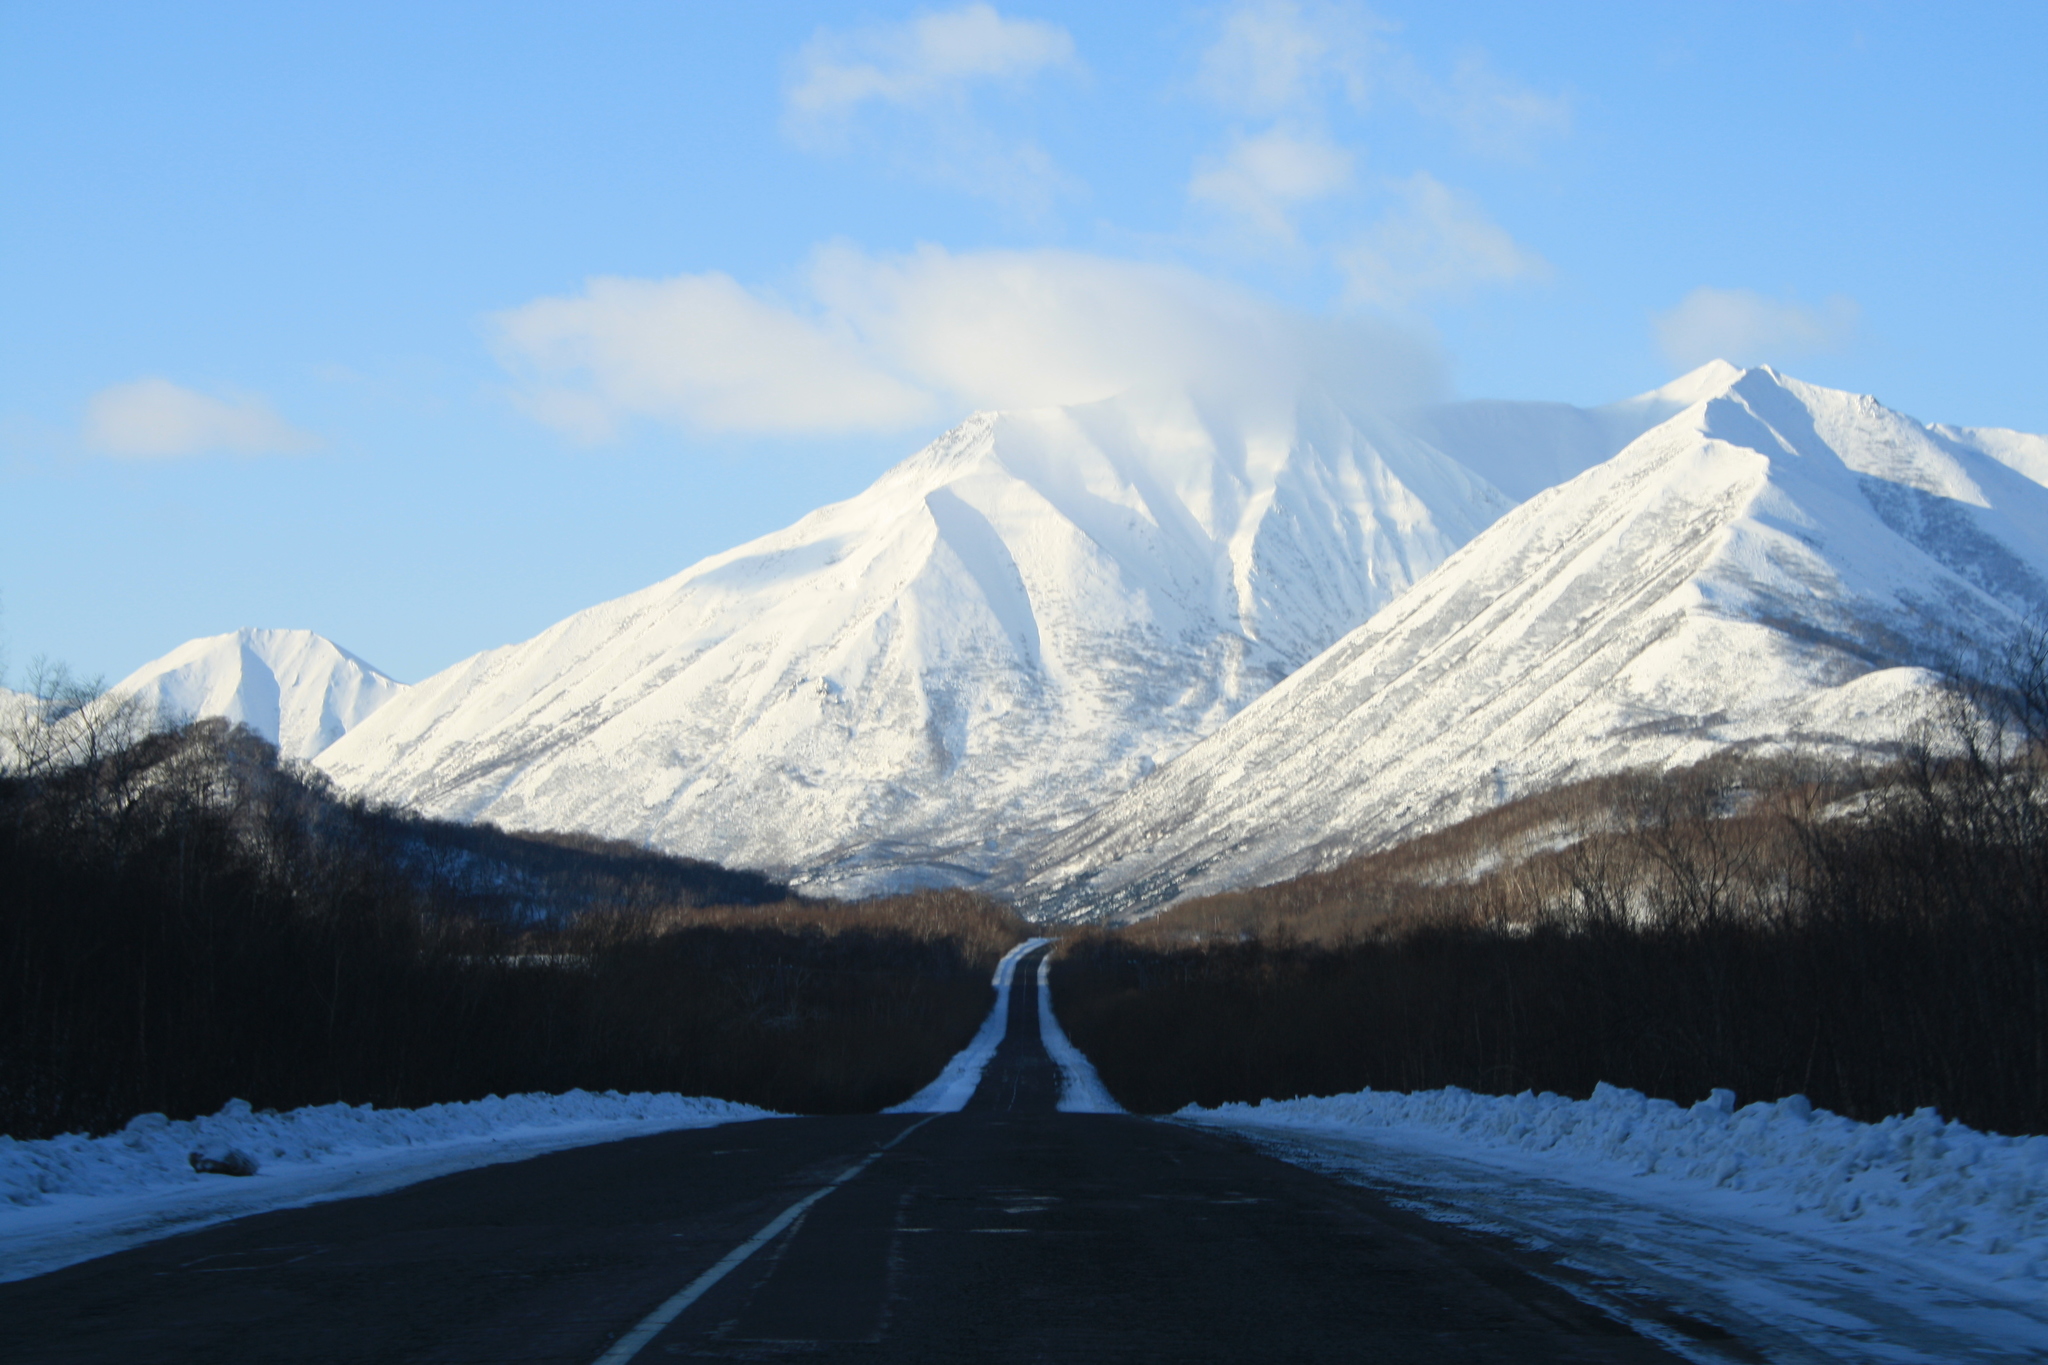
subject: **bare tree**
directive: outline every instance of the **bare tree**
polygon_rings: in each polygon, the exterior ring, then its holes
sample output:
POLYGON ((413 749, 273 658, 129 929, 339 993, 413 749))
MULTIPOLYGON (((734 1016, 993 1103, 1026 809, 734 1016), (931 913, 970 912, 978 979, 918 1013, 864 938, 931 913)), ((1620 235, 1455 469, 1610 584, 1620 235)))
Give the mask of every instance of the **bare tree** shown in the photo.
POLYGON ((108 694, 101 678, 83 679, 73 674, 66 665, 38 656, 29 666, 25 690, 6 699, 5 715, 0 715, 0 775, 32 779, 83 765, 96 764, 131 745, 147 731, 146 707, 134 696, 108 694))

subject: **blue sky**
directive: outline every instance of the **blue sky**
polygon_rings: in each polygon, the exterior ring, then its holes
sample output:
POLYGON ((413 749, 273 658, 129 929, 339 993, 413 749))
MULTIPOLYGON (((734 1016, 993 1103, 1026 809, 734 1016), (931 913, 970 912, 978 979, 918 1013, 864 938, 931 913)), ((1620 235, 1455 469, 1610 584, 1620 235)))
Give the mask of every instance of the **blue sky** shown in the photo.
POLYGON ((1280 353, 1390 401, 1437 394, 1605 401, 1648 388, 1714 353, 1865 392, 1924 419, 2048 431, 2047 8, 1868 3, 1231 5, 107 4, 0 3, 0 633, 16 680, 37 653, 113 678, 188 638, 254 624, 313 628, 409 681, 843 498, 976 406, 1085 399, 1126 382, 1235 375, 1280 353))

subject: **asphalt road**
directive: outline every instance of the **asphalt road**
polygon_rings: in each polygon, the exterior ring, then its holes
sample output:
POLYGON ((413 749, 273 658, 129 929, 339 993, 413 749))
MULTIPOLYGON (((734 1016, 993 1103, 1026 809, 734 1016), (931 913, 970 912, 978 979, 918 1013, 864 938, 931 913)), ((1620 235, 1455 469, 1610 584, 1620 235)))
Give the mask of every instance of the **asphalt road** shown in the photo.
POLYGON ((1645 1362, 1677 1358, 1545 1281, 1513 1251, 1392 1207, 1373 1194, 1265 1156, 1226 1135, 1130 1117, 1054 1113, 1058 1074, 1038 1042, 1034 961, 1019 967, 1008 1036, 965 1113, 778 1120, 632 1139, 452 1175, 379 1196, 255 1216, 0 1287, 0 1359, 9 1362, 556 1362, 591 1365, 652 1314, 795 1205, 871 1159, 649 1337, 633 1359, 931 1361, 1369 1360, 1376 1362, 1645 1362))

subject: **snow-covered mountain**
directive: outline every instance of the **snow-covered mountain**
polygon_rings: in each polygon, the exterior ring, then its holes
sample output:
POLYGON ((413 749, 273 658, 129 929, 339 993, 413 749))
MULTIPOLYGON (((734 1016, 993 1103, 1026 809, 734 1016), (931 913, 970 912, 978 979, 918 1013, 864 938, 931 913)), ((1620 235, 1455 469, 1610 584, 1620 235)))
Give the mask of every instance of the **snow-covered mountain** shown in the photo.
POLYGON ((905 885, 974 881, 1018 845, 1085 814, 1188 746, 1409 587, 1512 505, 1495 487, 1409 433, 1309 398, 1259 417, 1208 410, 1181 395, 1131 395, 1089 406, 976 416, 889 472, 865 492, 642 591, 580 612, 532 640, 472 657, 412 688, 324 753, 319 763, 345 787, 445 817, 587 830, 790 878, 811 889, 851 893, 905 885))
POLYGON ((1449 823, 1514 794, 1622 767, 1684 763, 1729 746, 1798 742, 1851 745, 1897 739, 1931 677, 1921 669, 2048 611, 2048 439, 2015 433, 1926 426, 1864 397, 1820 388, 1762 369, 1716 375, 1692 403, 1609 460, 1519 506, 1372 619, 1147 781, 1046 843, 1009 883, 1043 913, 1138 914, 1186 894, 1287 878, 1449 823))
POLYGON ((310 631, 253 629, 191 640, 111 686, 110 694, 137 697, 151 715, 169 720, 221 717, 245 724, 277 745, 283 756, 303 760, 315 757, 407 688, 323 637, 310 631))

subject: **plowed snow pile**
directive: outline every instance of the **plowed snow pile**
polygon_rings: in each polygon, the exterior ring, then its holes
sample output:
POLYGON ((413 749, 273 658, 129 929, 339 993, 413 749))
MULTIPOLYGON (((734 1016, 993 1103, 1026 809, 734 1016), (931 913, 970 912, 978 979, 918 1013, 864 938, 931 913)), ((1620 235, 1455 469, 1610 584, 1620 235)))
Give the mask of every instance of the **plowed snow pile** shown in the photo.
POLYGON ((683 1095, 571 1091, 561 1095, 525 1094, 408 1110, 339 1104, 259 1113, 238 1099, 211 1116, 175 1122, 158 1113, 138 1116, 119 1133, 96 1138, 75 1134, 24 1142, 0 1135, 0 1280, 19 1279, 161 1236, 262 1210, 377 1192, 446 1173, 573 1146, 675 1130, 774 1117, 769 1111, 724 1100, 683 1095), (192 1152, 237 1149, 259 1162, 257 1175, 246 1179, 196 1173, 189 1162, 192 1152))
POLYGON ((1985 1134, 1926 1109, 1865 1124, 1811 1106, 1802 1095, 1735 1108, 1733 1092, 1721 1090, 1689 1108, 1603 1084, 1583 1102, 1547 1093, 1489 1097, 1454 1088, 1409 1094, 1368 1090, 1349 1095, 1185 1109, 1178 1117, 1212 1123, 1384 1135, 1477 1161, 1508 1154, 1556 1179, 1640 1182, 1644 1198, 1679 1186, 1734 1194, 1751 1214, 1811 1225, 1816 1220, 1853 1228, 1859 1240, 1875 1237, 1983 1280, 2017 1282, 2038 1293, 2048 1289, 2048 1137, 1985 1134))

